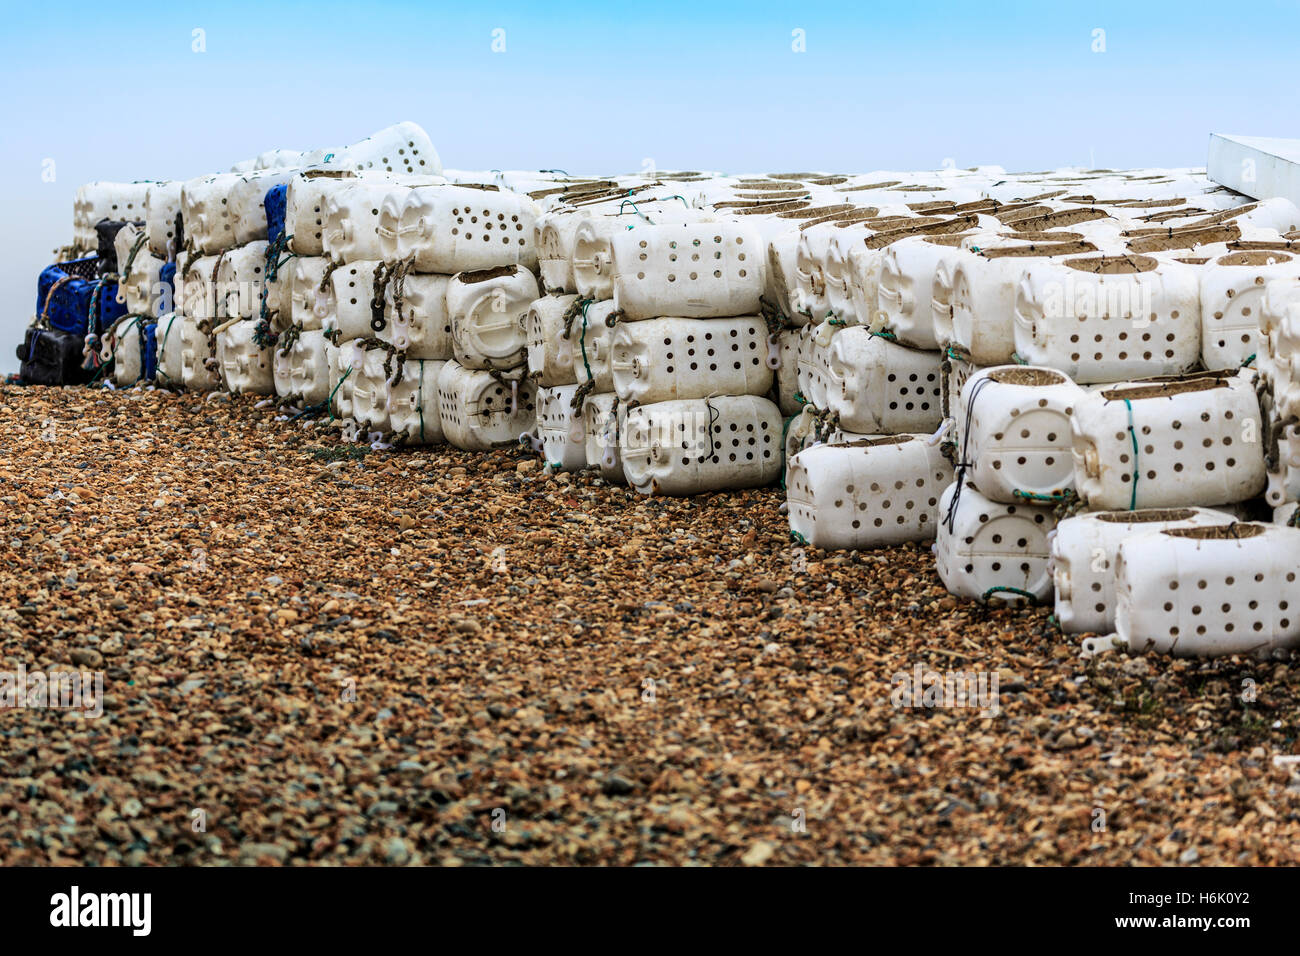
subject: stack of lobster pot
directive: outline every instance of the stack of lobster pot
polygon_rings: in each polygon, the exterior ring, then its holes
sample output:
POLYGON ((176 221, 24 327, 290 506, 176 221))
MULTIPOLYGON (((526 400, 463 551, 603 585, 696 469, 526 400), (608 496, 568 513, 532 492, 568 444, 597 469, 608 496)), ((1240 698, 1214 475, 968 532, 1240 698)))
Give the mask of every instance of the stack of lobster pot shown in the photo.
POLYGON ((678 192, 681 182, 640 183, 631 179, 627 184, 610 182, 565 184, 564 191, 546 190, 548 207, 536 221, 537 250, 544 294, 532 304, 525 319, 530 377, 537 386, 537 427, 524 437, 552 470, 598 469, 606 481, 625 482, 619 439, 627 409, 615 389, 611 350, 617 318, 615 314, 612 242, 618 234, 643 228, 701 222, 707 217, 678 192))
MULTIPOLYGON (((775 348, 769 345, 767 324, 760 314, 765 249, 758 231, 742 223, 700 221, 681 223, 648 222, 603 232, 579 230, 574 255, 575 278, 584 299, 604 299, 597 277, 607 275, 612 310, 598 310, 609 333, 607 349, 597 346, 597 360, 607 350, 610 383, 618 402, 619 454, 627 484, 644 494, 684 495, 769 484, 779 476, 782 460, 780 411, 766 396, 772 385, 775 348)), ((588 372, 589 351, 582 377, 599 389, 597 367, 588 372)), ((594 304, 585 303, 585 332, 592 330, 594 304)), ((578 354, 593 340, 579 333, 578 354)), ((607 414, 597 401, 593 418, 607 414)))
POLYGON ((340 377, 353 367, 352 416, 372 430, 386 416, 381 430, 409 445, 445 441, 465 450, 485 450, 515 442, 533 426, 536 390, 528 379, 524 316, 539 294, 534 239, 535 204, 526 196, 491 185, 455 185, 440 183, 392 187, 378 203, 378 261, 362 262, 334 272, 333 281, 344 340, 364 322, 364 351, 342 352, 340 377))
POLYGON ((104 335, 102 346, 105 360, 112 360, 114 383, 121 388, 142 381, 152 381, 155 377, 157 321, 169 310, 170 294, 161 278, 166 261, 152 251, 147 223, 143 225, 128 224, 117 232, 115 239, 118 269, 117 300, 127 310, 104 335))
POLYGON ((996 596, 1006 601, 1041 602, 1050 595, 1052 584, 1048 566, 1049 536, 1057 521, 1057 510, 1074 500, 1074 464, 1071 454, 1071 421, 1086 393, 1062 372, 1041 366, 999 365, 977 371, 964 384, 959 399, 962 410, 955 479, 940 496, 935 554, 938 572, 948 590, 956 595, 983 600, 996 596))
POLYGON ((1274 522, 1300 526, 1300 278, 1288 277, 1269 280, 1258 299, 1260 349, 1257 359, 1259 375, 1257 387, 1263 419, 1261 436, 1268 475, 1266 500, 1273 509, 1274 522))

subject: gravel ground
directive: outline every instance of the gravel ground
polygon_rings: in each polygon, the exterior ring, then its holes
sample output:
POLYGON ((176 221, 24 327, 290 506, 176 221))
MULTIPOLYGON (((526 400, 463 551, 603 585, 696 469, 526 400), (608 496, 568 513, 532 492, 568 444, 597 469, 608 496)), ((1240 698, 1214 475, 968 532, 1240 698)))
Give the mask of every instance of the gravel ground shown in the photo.
POLYGON ((16 708, 1 715, 8 786, 0 792, 0 862, 7 864, 559 864, 1203 864, 1300 862, 1300 779, 1271 759, 1294 748, 1297 695, 1291 662, 1143 660, 1107 655, 1090 664, 1055 629, 1046 610, 986 609, 946 595, 926 547, 840 555, 793 548, 775 488, 681 500, 643 498, 588 476, 545 477, 515 449, 481 456, 443 448, 386 453, 338 443, 331 430, 281 422, 243 397, 0 387, 0 560, 4 567, 0 630, 5 669, 54 670, 70 664, 104 672, 105 715, 89 720, 63 710, 16 708), (997 673, 1001 713, 891 706, 892 676, 916 666, 997 673))

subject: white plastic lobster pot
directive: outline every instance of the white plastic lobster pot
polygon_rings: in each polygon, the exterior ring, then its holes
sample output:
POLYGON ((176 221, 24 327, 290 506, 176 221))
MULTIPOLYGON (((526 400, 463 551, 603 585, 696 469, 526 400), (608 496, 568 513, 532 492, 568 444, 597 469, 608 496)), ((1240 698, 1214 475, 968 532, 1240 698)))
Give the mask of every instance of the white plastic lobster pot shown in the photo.
POLYGON ((805 449, 824 442, 828 438, 821 420, 811 406, 805 406, 802 410, 783 424, 783 450, 784 468, 788 469, 790 463, 796 455, 805 449))
POLYGON ((758 396, 718 396, 713 398, 672 401, 631 408, 627 413, 621 441, 621 453, 628 484, 642 494, 684 496, 720 490, 762 486, 776 481, 782 468, 781 440, 782 420, 775 404, 758 396))
POLYGON ((322 242, 325 254, 335 262, 344 263, 384 259, 379 236, 380 210, 389 194, 411 191, 407 187, 369 179, 345 181, 340 187, 324 193, 322 208, 322 242))
POLYGON ((268 226, 265 208, 265 199, 267 192, 278 186, 287 184, 297 171, 287 168, 261 170, 243 175, 230 185, 226 198, 228 215, 232 225, 234 245, 243 245, 268 238, 268 226))
POLYGON ((149 252, 168 260, 177 250, 175 246, 175 230, 176 218, 181 209, 181 192, 183 183, 179 181, 152 182, 147 186, 145 204, 145 218, 148 235, 149 252))
POLYGON ((112 373, 114 384, 120 387, 127 387, 140 380, 144 375, 142 342, 141 337, 143 318, 139 315, 128 315, 119 320, 115 330, 112 355, 114 363, 112 373))
POLYGON ((1114 630, 1116 597, 1115 580, 1115 560, 1121 543, 1135 534, 1161 530, 1166 528, 1227 524, 1234 520, 1230 515, 1204 508, 1184 508, 1084 513, 1060 521, 1050 541, 1051 567, 1055 592, 1055 615, 1065 633, 1108 633, 1114 630))
POLYGON ((788 321, 790 325, 798 327, 809 323, 810 316, 795 309, 794 294, 798 282, 796 258, 800 232, 794 228, 769 238, 767 242, 765 265, 765 282, 764 295, 788 321))
POLYGON ((120 229, 114 238, 114 245, 117 258, 119 279, 116 297, 117 302, 126 305, 128 313, 155 317, 161 304, 161 295, 155 296, 155 292, 162 292, 158 286, 163 260, 152 255, 147 246, 147 234, 141 227, 128 223, 120 229))
POLYGON ((464 272, 452 277, 447 290, 447 308, 451 319, 454 353, 457 362, 468 368, 512 369, 521 365, 527 360, 527 338, 524 319, 531 303, 540 296, 535 278, 531 271, 512 265, 472 272, 464 272))
POLYGON ((289 274, 288 294, 289 300, 289 313, 292 323, 304 329, 322 329, 324 320, 329 316, 329 284, 324 291, 321 286, 331 261, 324 257, 311 257, 299 256, 289 260, 287 267, 289 274))
POLYGON ((1300 257, 1276 251, 1252 250, 1230 253, 1199 269, 1202 330, 1202 361, 1208 369, 1238 368, 1251 356, 1259 352, 1262 344, 1261 327, 1266 318, 1260 313, 1267 282, 1300 276, 1300 257))
MULTIPOLYGON (((791 294, 791 304, 794 312, 803 316, 811 323, 821 323, 831 316, 830 302, 826 286, 825 261, 831 238, 830 228, 822 226, 800 231, 795 249, 795 261, 794 284, 791 294)), ((844 316, 835 316, 843 321, 844 316)))
POLYGON ((950 255, 941 257, 937 260, 931 283, 931 296, 930 307, 934 339, 940 348, 945 348, 953 343, 953 310, 952 299, 954 275, 960 261, 967 258, 974 257, 973 253, 961 248, 954 248, 950 255))
POLYGON ((1106 383, 1147 376, 1179 374, 1196 366, 1201 354, 1201 311, 1196 268, 1186 264, 1130 255, 1028 260, 1015 296, 1013 329, 1015 351, 1028 363, 1059 368, 1080 383, 1106 383))
POLYGON ((941 399, 942 352, 907 348, 869 331, 865 326, 855 326, 840 330, 831 340, 829 359, 831 385, 827 392, 827 408, 838 414, 840 426, 851 431, 874 434, 934 431, 942 420, 941 399))
POLYGON ((666 316, 697 318, 757 314, 763 287, 764 247, 757 231, 747 225, 723 222, 639 226, 613 235, 611 242, 613 265, 613 298, 626 319, 635 320, 666 316))
POLYGON ((323 232, 323 208, 325 195, 356 181, 356 175, 343 169, 313 168, 292 176, 287 184, 285 234, 291 237, 290 248, 301 257, 324 257, 323 232))
POLYGON ((862 242, 862 230, 853 228, 841 228, 833 225, 827 227, 832 233, 822 261, 822 277, 827 307, 828 317, 833 316, 847 325, 860 324, 874 324, 875 314, 862 314, 859 310, 853 296, 848 258, 853 248, 862 242))
POLYGON ((175 303, 178 310, 188 317, 196 319, 213 319, 220 315, 219 306, 224 310, 224 302, 219 302, 217 295, 219 256, 206 256, 195 259, 192 269, 188 268, 189 260, 187 256, 177 262, 175 303))
POLYGON ((1297 579, 1300 562, 1300 529, 1244 522, 1240 524, 1176 528, 1128 537, 1119 547, 1116 562, 1116 593, 1115 636, 1085 640, 1085 650, 1098 650, 1112 641, 1132 654, 1165 653, 1181 657, 1244 654, 1260 655, 1300 643, 1300 583, 1297 579))
POLYGON ((267 395, 274 394, 273 350, 269 347, 263 347, 254 341, 255 322, 247 318, 227 324, 216 333, 216 356, 224 388, 235 394, 243 393, 267 395))
MULTIPOLYGON (((367 260, 338 265, 330 274, 327 284, 326 315, 321 321, 321 327, 328 331, 338 329, 343 340, 374 336, 377 332, 373 325, 374 315, 372 308, 375 291, 375 271, 384 263, 367 260)), ((386 318, 382 325, 388 325, 386 318)))
POLYGON ((1266 484, 1263 425, 1254 389, 1249 379, 1240 375, 1228 378, 1202 377, 1155 384, 1124 384, 1087 394, 1076 403, 1071 425, 1076 488, 1089 510, 1107 510, 1229 504, 1244 501, 1262 493, 1266 484))
POLYGON ((550 387, 539 387, 536 392, 537 420, 535 448, 545 462, 557 471, 578 471, 587 466, 585 425, 581 407, 574 409, 573 401, 578 385, 572 384, 550 387))
POLYGON ((263 239, 230 250, 221 257, 218 273, 218 294, 222 299, 224 316, 246 318, 259 317, 264 286, 264 275, 268 243, 263 239))
POLYGON ((1300 424, 1291 423, 1285 424, 1273 423, 1273 427, 1277 428, 1277 452, 1275 466, 1268 473, 1268 482, 1264 498, 1270 506, 1277 508, 1288 502, 1300 501, 1300 424))
POLYGON ((184 318, 174 311, 159 317, 155 334, 156 360, 156 381, 163 385, 181 385, 183 380, 182 352, 183 352, 181 329, 184 318))
POLYGON ((617 324, 614 328, 610 360, 614 389, 620 400, 632 405, 705 397, 715 394, 740 395, 764 395, 772 385, 772 372, 767 363, 767 326, 758 316, 727 319, 664 318, 617 324))
MULTIPOLYGON (((893 333, 901 344, 922 349, 938 349, 942 345, 936 337, 933 302, 936 271, 942 261, 956 259, 960 237, 934 237, 912 236, 900 240, 886 247, 882 252, 877 290, 877 312, 884 327, 893 333)), ((868 321, 873 322, 878 317, 874 314, 868 321)))
POLYGON ((585 455, 588 466, 597 466, 604 480, 625 485, 626 481, 621 457, 620 438, 623 423, 626 416, 626 406, 619 403, 615 395, 606 393, 588 394, 584 401, 583 411, 585 442, 585 455))
POLYGON ((78 187, 74 200, 74 244, 81 251, 92 252, 98 247, 95 226, 101 219, 122 220, 139 220, 145 216, 147 191, 151 184, 146 182, 134 183, 92 182, 78 187))
POLYGON ((537 208, 528 197, 491 187, 430 185, 394 191, 379 208, 378 237, 382 254, 375 257, 400 262, 414 256, 414 271, 421 273, 452 274, 514 264, 530 270, 537 262, 534 232, 537 208))
POLYGON ((326 353, 329 363, 329 397, 331 412, 337 418, 347 420, 355 420, 353 416, 353 387, 365 363, 368 350, 359 341, 353 340, 342 344, 336 348, 327 346, 326 353))
POLYGON ((320 405, 328 400, 332 386, 332 372, 337 360, 330 353, 341 351, 328 343, 321 329, 301 331, 289 347, 286 355, 282 355, 284 349, 276 349, 277 372, 280 358, 287 360, 287 377, 283 392, 278 375, 276 393, 283 397, 292 398, 305 407, 320 405))
POLYGON ((1048 566, 1049 553, 1048 536, 1057 523, 1052 508, 1038 505, 997 503, 985 497, 967 479, 954 507, 953 502, 958 486, 957 481, 947 487, 940 499, 938 514, 939 527, 935 545, 937 571, 946 588, 954 595, 981 600, 997 597, 1011 603, 1029 593, 1039 603, 1051 594, 1052 582, 1048 566))
POLYGON ((580 385, 592 380, 598 393, 614 393, 612 365, 612 344, 615 330, 606 322, 614 309, 614 303, 611 299, 591 303, 580 313, 575 322, 571 337, 573 341, 573 363, 576 380, 580 385))
POLYGON ((574 367, 575 342, 581 335, 582 318, 571 311, 578 298, 575 294, 548 294, 534 301, 529 308, 525 321, 528 339, 527 356, 530 373, 539 386, 546 388, 578 382, 574 367))
POLYGON ((327 157, 324 161, 330 164, 359 171, 372 171, 398 174, 440 176, 443 168, 438 155, 427 133, 416 123, 404 121, 385 128, 366 138, 339 151, 337 155, 327 157))
POLYGON ((970 477, 983 494, 992 500, 1010 503, 1025 500, 1026 495, 1055 496, 1074 488, 1074 469, 1070 421, 1076 404, 1086 392, 1056 370, 1032 366, 1009 365, 991 368, 978 372, 965 383, 961 397, 962 406, 968 410, 961 452, 964 460, 971 463, 970 477))
POLYGON ((229 190, 240 178, 239 174, 227 173, 188 180, 183 183, 181 198, 184 230, 187 238, 200 252, 210 255, 235 246, 234 224, 227 199, 229 190))
POLYGON ((572 261, 577 229, 583 220, 583 216, 568 210, 551 210, 539 215, 535 222, 535 240, 538 265, 545 288, 553 294, 576 292, 572 261))
POLYGON ((442 361, 452 358, 453 351, 451 318, 447 310, 447 290, 452 276, 407 273, 402 279, 389 280, 384 289, 386 326, 378 332, 378 337, 406 354, 409 358, 442 361))
POLYGON ((854 550, 907 541, 930 540, 936 535, 939 498, 953 479, 953 468, 937 447, 921 435, 895 435, 848 442, 816 445, 796 454, 787 465, 786 487, 791 531, 809 545, 828 550, 854 550))
POLYGON ((437 380, 446 362, 441 360, 409 359, 402 364, 402 378, 389 386, 388 412, 391 431, 405 445, 421 446, 441 443, 444 439, 441 423, 437 384, 437 380))
POLYGON ((788 417, 799 413, 803 406, 794 396, 799 390, 799 366, 801 339, 799 329, 787 329, 778 333, 778 358, 779 364, 775 372, 779 408, 784 416, 788 417))
POLYGON ((382 348, 368 348, 363 350, 362 359, 351 377, 351 418, 368 431, 388 432, 390 427, 389 412, 390 403, 389 383, 394 370, 394 361, 387 350, 382 348))
MULTIPOLYGON (((220 381, 210 336, 199 327, 200 319, 186 314, 179 323, 180 345, 181 384, 188 390, 208 390, 216 387, 220 381)), ((211 318, 201 321, 212 322, 211 318)))
POLYGON ((944 376, 942 395, 942 410, 944 418, 953 420, 952 434, 958 441, 964 433, 966 417, 966 407, 961 400, 962 391, 967 381, 984 368, 964 358, 950 349, 945 354, 940 366, 944 376))
POLYGON ((438 383, 441 420, 446 441, 455 447, 471 451, 486 451, 493 448, 517 443, 521 434, 531 431, 535 423, 535 386, 526 380, 501 382, 488 371, 467 368, 454 361, 448 361, 440 372, 438 383))
POLYGON ((806 402, 815 408, 823 410, 828 408, 829 396, 834 380, 830 365, 831 348, 839 329, 828 323, 808 325, 799 329, 800 341, 797 376, 798 392, 806 402))

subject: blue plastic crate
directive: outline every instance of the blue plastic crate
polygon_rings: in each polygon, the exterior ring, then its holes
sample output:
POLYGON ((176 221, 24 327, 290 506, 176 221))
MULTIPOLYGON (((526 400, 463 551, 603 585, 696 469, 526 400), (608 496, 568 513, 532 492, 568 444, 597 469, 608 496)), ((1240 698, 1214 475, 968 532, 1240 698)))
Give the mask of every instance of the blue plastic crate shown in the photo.
POLYGON ((267 192, 264 203, 267 221, 269 242, 275 244, 284 236, 286 226, 287 204, 287 185, 277 185, 267 192))

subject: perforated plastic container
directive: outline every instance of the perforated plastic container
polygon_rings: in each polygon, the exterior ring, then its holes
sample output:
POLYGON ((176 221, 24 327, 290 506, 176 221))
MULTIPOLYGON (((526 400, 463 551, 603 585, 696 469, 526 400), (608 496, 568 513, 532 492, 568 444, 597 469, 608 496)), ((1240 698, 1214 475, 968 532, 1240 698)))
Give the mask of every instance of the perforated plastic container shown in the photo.
POLYGON ((457 362, 468 368, 512 369, 524 365, 527 358, 527 337, 524 319, 531 303, 540 296, 534 274, 517 266, 503 266, 482 271, 461 273, 453 277, 448 286, 447 305, 451 320, 454 352, 457 362))
POLYGON ((809 545, 825 549, 860 549, 907 541, 932 539, 936 533, 939 498, 953 479, 952 467, 926 435, 893 435, 842 443, 819 444, 798 453, 787 464, 786 487, 791 531, 809 545))
POLYGON ((572 261, 577 229, 583 218, 572 211, 551 210, 540 214, 535 221, 535 237, 539 269, 546 289, 553 294, 576 293, 572 261))
POLYGON ((285 353, 283 347, 275 349, 277 371, 282 358, 287 364, 284 392, 277 374, 277 393, 283 397, 293 397, 304 407, 318 405, 328 400, 332 386, 331 372, 337 362, 330 355, 331 350, 337 353, 338 349, 328 343, 321 329, 301 331, 285 353))
POLYGON ((915 236, 902 239, 886 247, 882 252, 877 290, 877 312, 884 328, 893 333, 901 344, 921 349, 939 349, 941 344, 937 337, 934 316, 934 281, 940 262, 955 262, 961 237, 934 237, 915 236))
POLYGON ((1261 327, 1266 318, 1260 313, 1266 288, 1269 281, 1300 277, 1300 256, 1271 250, 1246 250, 1221 256, 1199 269, 1202 330, 1202 360, 1206 367, 1212 369, 1237 368, 1260 351, 1262 346, 1261 327))
POLYGON ((533 447, 548 465, 558 471, 578 471, 587 466, 585 424, 581 407, 573 408, 573 398, 579 386, 575 384, 539 388, 536 393, 537 409, 537 423, 533 447))
POLYGON ((329 293, 320 289, 330 262, 326 257, 299 257, 290 260, 287 266, 290 276, 289 287, 289 305, 291 322, 305 329, 321 329, 325 318, 329 315, 329 293))
POLYGON ((1265 491, 1266 480, 1263 450, 1263 429, 1254 388, 1245 376, 1223 378, 1207 376, 1150 384, 1123 384, 1089 393, 1076 403, 1071 423, 1076 487, 1091 510, 1104 510, 1216 505, 1244 501, 1265 491))
POLYGON ((351 418, 366 431, 388 432, 390 428, 389 410, 390 382, 395 371, 394 360, 385 348, 365 348, 362 360, 351 378, 351 418))
POLYGON ((465 368, 455 361, 449 361, 443 368, 438 381, 441 420, 446 441, 462 450, 483 451, 517 442, 520 435, 533 429, 535 421, 535 387, 527 380, 502 382, 486 371, 465 368))
MULTIPOLYGON (((1015 309, 1022 274, 1028 269, 1041 270, 1052 255, 1079 258, 1079 253, 1093 247, 1078 243, 1066 243, 1037 246, 1009 241, 998 247, 980 249, 979 253, 957 257, 954 269, 950 297, 952 312, 952 343, 968 353, 976 363, 988 365, 1012 363, 1017 344, 1015 334, 1015 309)), ((1024 359, 1034 364, 1055 364, 1036 355, 1024 359)))
POLYGON ((377 333, 378 338, 405 352, 409 358, 432 360, 447 360, 453 356, 452 328, 447 306, 446 292, 451 280, 451 276, 407 274, 393 279, 386 284, 384 293, 386 326, 377 333))
POLYGON ((585 454, 588 465, 598 467, 601 475, 605 480, 618 484, 626 484, 621 456, 620 437, 627 407, 622 405, 613 394, 597 393, 588 395, 584 402, 583 411, 586 446, 585 454))
POLYGON ((784 416, 794 415, 801 411, 803 405, 794 397, 799 391, 799 364, 801 340, 799 331, 794 329, 782 331, 778 336, 779 365, 775 372, 779 408, 784 416))
POLYGON ((290 246, 297 255, 305 257, 323 257, 325 253, 323 244, 324 198, 327 193, 340 189, 356 181, 354 174, 343 169, 319 167, 305 170, 290 178, 287 184, 285 222, 285 233, 291 237, 290 246))
POLYGON ((627 320, 636 320, 667 316, 697 318, 757 314, 762 290, 765 246, 756 230, 746 225, 727 222, 645 225, 613 235, 611 242, 613 261, 613 299, 627 320))
POLYGON ((962 457, 972 465, 968 474, 983 494, 992 500, 1008 503, 1062 495, 1074 488, 1074 469, 1070 421, 1075 405, 1086 393, 1061 372, 1041 367, 1012 365, 985 369, 973 375, 963 387, 961 398, 965 431, 959 434, 962 457))
MULTIPOLYGON (((1265 498, 1270 507, 1278 508, 1287 502, 1300 501, 1300 423, 1283 424, 1279 422, 1275 425, 1277 441, 1277 453, 1268 474, 1265 498)), ((1266 459, 1266 466, 1270 464, 1266 459)))
POLYGON ((295 174, 291 168, 261 169, 241 176, 231 184, 227 193, 227 213, 233 226, 233 245, 242 245, 260 240, 268 240, 268 226, 265 200, 267 192, 277 186, 286 185, 295 174))
POLYGON ((1080 383, 1106 383, 1147 376, 1179 374, 1193 368, 1201 358, 1201 316, 1196 268, 1179 262, 1159 262, 1151 256, 1093 256, 1028 260, 1016 292, 1014 310, 1014 347, 1025 362, 1059 368, 1080 383))
POLYGON ((113 336, 113 383, 119 387, 127 387, 141 380, 150 380, 154 377, 155 359, 150 352, 155 346, 155 325, 139 315, 128 315, 116 323, 113 336))
POLYGON ((177 312, 173 311, 159 317, 155 331, 156 353, 156 380, 160 385, 179 386, 183 384, 182 343, 181 328, 184 320, 177 312))
POLYGON ((571 310, 578 297, 574 294, 549 294, 536 299, 529 307, 525 322, 528 339, 527 352, 530 375, 542 388, 577 383, 574 367, 575 341, 580 337, 582 319, 571 310))
POLYGON ((217 296, 219 256, 203 256, 195 260, 192 269, 188 267, 188 256, 177 266, 175 302, 178 310, 188 317, 196 319, 209 319, 218 318, 224 310, 224 302, 219 302, 217 296))
POLYGON ((83 252, 93 251, 96 246, 95 226, 101 219, 120 220, 139 220, 146 214, 146 200, 148 188, 152 184, 147 182, 121 183, 96 181, 78 187, 74 201, 74 247, 83 252))
POLYGON ((393 193, 405 193, 411 190, 392 183, 368 180, 345 181, 337 188, 324 193, 322 204, 322 242, 325 255, 337 262, 357 262, 367 260, 383 260, 385 256, 380 244, 379 231, 379 212, 386 197, 393 193))
POLYGON ((1052 508, 1040 505, 997 503, 985 497, 967 479, 954 507, 953 499, 959 485, 955 482, 946 488, 939 502, 939 528, 935 545, 936 565, 939 576, 950 593, 963 597, 985 600, 995 597, 1011 603, 1028 600, 1043 602, 1051 595, 1052 581, 1048 567, 1049 549, 1047 537, 1057 523, 1052 508))
POLYGON ((800 338, 796 378, 799 394, 806 403, 823 410, 828 408, 830 391, 835 382, 830 366, 831 346, 838 328, 828 323, 809 325, 800 328, 799 333, 800 338))
POLYGON ((365 362, 367 351, 361 343, 353 340, 336 347, 327 346, 326 352, 330 367, 329 388, 329 398, 331 411, 336 419, 354 420, 352 399, 355 382, 365 362))
POLYGON ((726 319, 698 319, 666 318, 617 324, 613 332, 610 363, 614 389, 623 403, 644 404, 682 399, 703 398, 713 394, 763 395, 772 387, 772 371, 767 364, 767 326, 758 316, 726 319))
POLYGON ((628 410, 621 440, 621 451, 627 483, 641 493, 683 496, 724 489, 761 486, 776 481, 782 469, 781 440, 782 419, 776 406, 767 399, 751 396, 720 396, 711 398, 664 402, 628 410))
POLYGON ((831 317, 835 317, 842 321, 847 320, 844 315, 833 316, 826 280, 825 263, 832 234, 826 226, 816 226, 800 232, 796 243, 794 258, 795 267, 791 303, 793 310, 812 323, 820 323, 831 317))
POLYGON ((234 224, 229 214, 229 206, 225 200, 231 187, 239 178, 238 174, 228 173, 188 180, 182 184, 181 205, 186 236, 200 252, 210 255, 235 246, 234 224))
POLYGON ((166 259, 174 254, 176 216, 181 210, 181 180, 149 183, 146 190, 145 213, 149 250, 153 255, 166 259))
POLYGON ((199 320, 186 314, 179 320, 180 347, 181 383, 188 390, 206 390, 214 388, 220 383, 211 340, 208 334, 198 327, 199 320))
POLYGON ((1107 633, 1114 630, 1116 596, 1115 581, 1115 562, 1120 544, 1134 534, 1162 530, 1166 528, 1226 524, 1235 520, 1231 515, 1203 508, 1182 508, 1097 512, 1077 515, 1060 521, 1050 541, 1051 569, 1055 591, 1055 615, 1065 633, 1107 633))
MULTIPOLYGON (((373 260, 363 260, 339 265, 330 273, 324 300, 326 313, 319 325, 326 330, 338 330, 343 340, 376 336, 379 331, 386 329, 387 319, 381 314, 380 329, 375 328, 375 311, 372 307, 376 291, 374 272, 384 264, 373 260)), ((319 285, 314 289, 304 289, 304 296, 309 295, 313 298, 313 314, 317 311, 319 285)))
POLYGON ((1086 650, 1097 650, 1113 642, 1132 654, 1165 653, 1181 657, 1244 654, 1262 655, 1300 643, 1300 581, 1300 529, 1247 523, 1172 529, 1131 536, 1120 545, 1116 561, 1116 633, 1113 638, 1094 638, 1084 642, 1086 650))
POLYGON ((119 281, 116 294, 116 302, 125 305, 129 314, 146 315, 152 318, 157 316, 161 300, 159 283, 163 260, 149 252, 147 234, 142 227, 129 223, 120 229, 113 240, 117 255, 119 281))
POLYGON ((383 259, 402 262, 413 256, 414 271, 419 273, 452 274, 514 264, 529 269, 536 264, 534 227, 538 209, 527 197, 494 187, 444 186, 429 185, 393 193, 389 201, 381 205, 377 232, 383 259))
POLYGON ((366 138, 345 148, 326 158, 326 162, 342 167, 356 170, 409 175, 440 175, 444 169, 428 134, 416 123, 404 121, 385 128, 366 138))
POLYGON ((440 443, 444 440, 441 423, 437 381, 446 361, 410 359, 401 365, 402 377, 389 385, 389 425, 396 439, 405 445, 422 446, 440 443))
POLYGON ((221 258, 218 270, 218 294, 223 300, 223 317, 253 318, 260 314, 263 290, 267 242, 263 240, 249 243, 227 251, 221 258))
POLYGON ((844 328, 833 337, 829 352, 830 386, 827 391, 827 407, 838 414, 840 427, 851 431, 874 434, 933 431, 941 421, 941 352, 906 348, 861 326, 844 328))
POLYGON ((254 340, 255 322, 245 319, 226 324, 215 336, 217 361, 224 387, 230 392, 269 395, 274 394, 273 363, 272 349, 257 344, 254 340))

